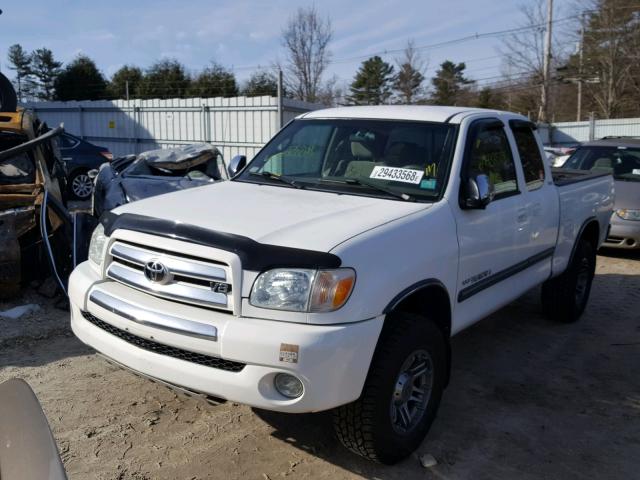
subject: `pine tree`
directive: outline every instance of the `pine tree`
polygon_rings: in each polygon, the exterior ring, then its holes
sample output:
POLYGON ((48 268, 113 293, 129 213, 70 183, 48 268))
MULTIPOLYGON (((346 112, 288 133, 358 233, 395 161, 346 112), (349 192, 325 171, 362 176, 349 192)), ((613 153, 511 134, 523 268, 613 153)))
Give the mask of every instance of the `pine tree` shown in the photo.
POLYGON ((363 62, 350 86, 350 95, 346 98, 350 104, 359 105, 377 105, 385 103, 389 98, 391 94, 391 86, 394 68, 378 56, 374 56, 363 62))
POLYGON ((140 87, 140 93, 143 98, 172 98, 170 97, 182 98, 186 96, 191 80, 189 76, 186 72, 184 66, 174 59, 166 59, 155 63, 144 74, 140 87))
POLYGON ((264 70, 259 70, 254 72, 244 86, 242 94, 246 96, 260 96, 264 95, 275 96, 277 95, 277 81, 276 77, 272 72, 264 70))
POLYGON ((134 98, 139 97, 140 86, 143 78, 143 74, 141 69, 135 66, 125 65, 115 72, 111 79, 108 86, 108 94, 111 98, 122 99, 127 99, 127 90, 128 88, 129 98, 134 98))
POLYGON ((33 94, 34 84, 31 71, 31 57, 28 52, 24 50, 20 44, 14 44, 8 48, 8 59, 11 65, 9 68, 16 72, 16 81, 15 79, 18 100, 22 102, 25 97, 29 97, 33 94))
POLYGON ((436 72, 436 76, 430 81, 435 89, 430 98, 432 104, 439 105, 456 105, 467 85, 474 82, 464 77, 464 71, 466 67, 465 63, 458 63, 457 65, 452 62, 447 60, 440 65, 440 69, 436 72))
POLYGON ((46 48, 41 48, 34 51, 31 55, 31 71, 36 79, 37 89, 35 93, 36 97, 42 100, 52 100, 54 96, 54 85, 55 79, 61 70, 62 62, 59 62, 54 59, 52 51, 46 48))
POLYGON ((230 97, 238 95, 238 86, 234 74, 226 69, 222 66, 216 63, 212 63, 212 65, 206 68, 196 77, 192 81, 188 90, 189 95, 197 97, 230 97))
POLYGON ((54 83, 56 100, 90 100, 103 99, 106 97, 107 83, 104 77, 97 67, 94 61, 85 55, 80 55, 66 66, 56 78, 54 83))
POLYGON ((397 91, 400 102, 406 104, 416 103, 422 92, 422 86, 424 79, 423 72, 425 68, 416 51, 412 39, 407 44, 404 53, 404 58, 397 60, 399 70, 394 79, 394 83, 393 88, 397 91))

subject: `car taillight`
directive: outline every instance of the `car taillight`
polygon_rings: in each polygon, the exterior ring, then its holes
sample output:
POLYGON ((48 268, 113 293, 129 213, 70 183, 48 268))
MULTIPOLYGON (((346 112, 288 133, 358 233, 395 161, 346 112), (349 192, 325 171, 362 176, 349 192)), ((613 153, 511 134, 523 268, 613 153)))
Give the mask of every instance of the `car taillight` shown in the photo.
POLYGON ((109 162, 113 160, 113 155, 111 152, 107 151, 102 151, 104 152, 100 152, 101 155, 109 161, 109 162))

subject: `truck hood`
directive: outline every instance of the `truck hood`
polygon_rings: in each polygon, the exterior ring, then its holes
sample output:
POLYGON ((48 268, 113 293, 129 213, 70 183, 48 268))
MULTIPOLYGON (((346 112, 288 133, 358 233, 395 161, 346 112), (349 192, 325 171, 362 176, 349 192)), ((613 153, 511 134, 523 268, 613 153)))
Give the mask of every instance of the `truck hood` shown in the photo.
POLYGON ((113 210, 115 214, 129 213, 153 217, 192 225, 216 231, 245 236, 261 243, 327 252, 347 239, 378 226, 430 207, 430 204, 298 189, 233 181, 226 182, 170 193, 128 204, 113 210))

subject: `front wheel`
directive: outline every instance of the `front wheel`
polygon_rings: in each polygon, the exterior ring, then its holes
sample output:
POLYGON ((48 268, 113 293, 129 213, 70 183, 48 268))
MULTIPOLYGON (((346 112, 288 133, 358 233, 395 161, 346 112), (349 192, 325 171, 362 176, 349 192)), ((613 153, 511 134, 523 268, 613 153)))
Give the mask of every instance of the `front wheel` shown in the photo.
POLYGON ((387 324, 374 355, 361 397, 353 403, 337 408, 334 412, 334 428, 341 443, 355 453, 371 460, 386 464, 393 464, 411 454, 421 443, 434 420, 446 382, 447 360, 445 339, 439 328, 425 317, 401 312, 387 316, 387 324))
POLYGON ((546 281, 542 287, 542 301, 543 309, 548 317, 558 322, 571 323, 578 320, 586 308, 595 272, 596 260, 596 255, 592 244, 584 239, 580 239, 573 258, 566 271, 557 277, 546 281))

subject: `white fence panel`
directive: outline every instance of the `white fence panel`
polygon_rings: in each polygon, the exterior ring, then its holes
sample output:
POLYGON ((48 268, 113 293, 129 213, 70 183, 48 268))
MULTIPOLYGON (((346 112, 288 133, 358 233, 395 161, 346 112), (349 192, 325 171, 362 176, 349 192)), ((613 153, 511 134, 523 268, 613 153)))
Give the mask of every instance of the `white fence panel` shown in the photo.
POLYGON ((298 114, 323 107, 315 104, 285 99, 279 107, 277 97, 263 96, 257 97, 208 98, 95 101, 41 102, 26 104, 27 108, 34 110, 41 119, 51 125, 64 124, 67 131, 91 142, 109 148, 115 157, 160 148, 165 148, 199 142, 206 142, 217 146, 227 160, 238 154, 252 158, 263 145, 277 132, 280 127, 298 114))
POLYGON ((595 125, 594 138, 596 139, 608 136, 640 137, 640 118, 632 118, 628 119, 596 120, 595 125))
POLYGON ((541 138, 545 144, 573 144, 577 142, 583 142, 600 139, 607 136, 630 137, 636 137, 640 138, 640 118, 626 118, 624 119, 602 119, 577 122, 561 122, 550 125, 540 127, 541 138))

